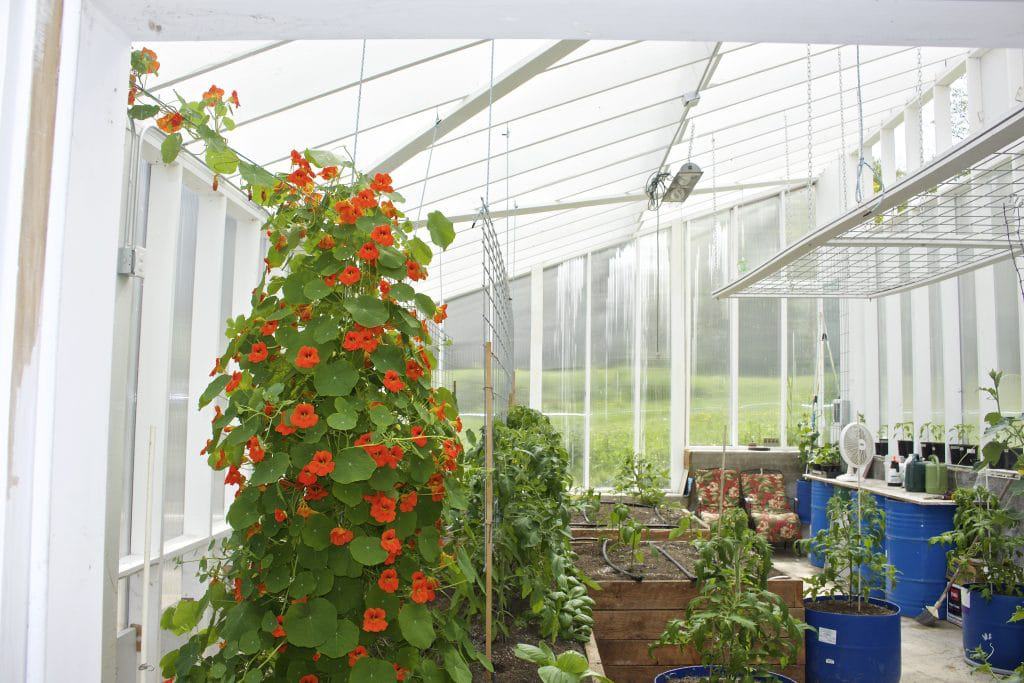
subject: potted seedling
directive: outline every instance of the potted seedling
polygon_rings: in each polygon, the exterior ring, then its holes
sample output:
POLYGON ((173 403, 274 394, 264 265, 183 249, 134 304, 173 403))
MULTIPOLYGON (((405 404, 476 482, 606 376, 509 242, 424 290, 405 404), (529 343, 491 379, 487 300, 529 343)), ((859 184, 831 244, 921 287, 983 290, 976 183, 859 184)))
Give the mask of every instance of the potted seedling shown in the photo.
POLYGON ((1021 455, 1024 448, 1024 414, 1015 415, 1003 413, 1000 397, 1000 384, 1003 373, 992 370, 988 373, 992 383, 992 387, 982 387, 981 390, 989 395, 996 405, 996 410, 986 414, 984 419, 987 425, 983 437, 989 440, 982 448, 982 455, 985 464, 992 468, 1007 469, 1017 469, 1024 464, 1021 460, 1021 455))
POLYGON ((870 493, 860 492, 858 501, 843 489, 834 494, 827 505, 828 527, 819 531, 815 537, 798 542, 798 550, 807 551, 812 545, 825 559, 823 571, 807 579, 807 597, 804 602, 807 624, 814 629, 805 634, 807 681, 871 681, 875 683, 895 683, 900 680, 901 666, 900 608, 895 604, 873 596, 895 581, 895 569, 887 563, 882 547, 885 535, 884 516, 870 493))
POLYGON ((922 424, 919 428, 918 434, 921 445, 921 454, 924 460, 934 456, 941 462, 945 462, 945 444, 944 440, 945 428, 942 423, 934 423, 929 421, 922 424))
POLYGON ((963 646, 968 661, 978 664, 987 663, 1000 672, 1007 672, 1024 663, 1024 621, 1011 621, 1024 607, 1024 538, 1014 532, 1023 519, 1021 513, 1005 507, 997 496, 984 488, 970 487, 956 490, 952 498, 957 504, 952 530, 932 538, 929 542, 953 545, 947 554, 950 572, 955 578, 966 573, 969 577, 963 596, 963 646))
MULTIPOLYGON (((804 415, 802 419, 798 421, 794 437, 794 441, 798 451, 798 458, 802 469, 806 472, 816 450, 819 433, 812 428, 808 416, 804 415)), ((797 480, 796 491, 796 510, 802 523, 810 523, 811 507, 811 482, 802 477, 797 480)))
MULTIPOLYGON (((644 562, 644 554, 641 547, 647 536, 648 532, 647 527, 635 520, 632 515, 629 507, 621 503, 615 505, 610 516, 610 523, 616 529, 617 537, 612 546, 629 550, 628 561, 625 574, 641 578, 643 576, 635 573, 636 567, 644 562)), ((609 565, 616 567, 607 557, 608 540, 603 543, 602 551, 609 565)))
POLYGON ((905 458, 913 453, 914 449, 914 422, 906 421, 904 422, 899 422, 893 425, 892 437, 897 438, 898 454, 905 458))
POLYGON ((974 439, 977 433, 977 426, 967 423, 957 423, 949 430, 950 442, 949 446, 951 463, 955 465, 973 466, 977 461, 977 444, 974 439))
POLYGON ((841 459, 837 446, 831 443, 826 443, 819 447, 811 461, 812 467, 823 473, 827 478, 835 478, 840 472, 841 459))
POLYGON ((781 669, 796 661, 805 625, 792 616, 784 600, 766 588, 771 565, 771 549, 768 543, 749 527, 747 515, 740 508, 725 511, 714 537, 698 543, 699 558, 696 565, 698 593, 687 606, 684 619, 670 619, 661 635, 650 647, 674 646, 682 653, 693 649, 700 654, 701 665, 676 668, 658 675, 654 683, 708 680, 726 682, 764 680, 793 681, 788 677, 769 671, 768 662, 778 662, 781 669))
POLYGON ((881 456, 887 456, 889 451, 889 443, 888 424, 880 424, 877 434, 877 439, 875 445, 875 454, 881 456))

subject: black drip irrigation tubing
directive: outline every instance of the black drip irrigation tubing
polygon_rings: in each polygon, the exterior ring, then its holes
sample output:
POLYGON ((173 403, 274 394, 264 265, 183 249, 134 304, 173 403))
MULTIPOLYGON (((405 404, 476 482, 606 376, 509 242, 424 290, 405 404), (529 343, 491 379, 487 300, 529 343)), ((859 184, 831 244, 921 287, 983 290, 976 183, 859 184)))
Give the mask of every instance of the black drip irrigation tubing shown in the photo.
POLYGON ((681 571, 682 574, 692 581, 696 581, 696 576, 687 569, 666 551, 665 549, 658 545, 652 546, 681 571))
POLYGON ((604 562, 615 571, 624 575, 638 583, 643 581, 643 575, 636 574, 627 570, 617 565, 611 561, 607 553, 608 545, 610 541, 609 539, 603 539, 603 542, 601 546, 601 552, 604 562))

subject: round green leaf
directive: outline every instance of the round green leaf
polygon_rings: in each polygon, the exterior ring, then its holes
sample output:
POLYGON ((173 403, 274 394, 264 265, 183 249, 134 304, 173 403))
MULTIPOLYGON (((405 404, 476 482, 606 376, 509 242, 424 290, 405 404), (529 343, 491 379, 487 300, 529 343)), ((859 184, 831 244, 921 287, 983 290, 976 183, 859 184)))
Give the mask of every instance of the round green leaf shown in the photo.
POLYGON ((351 447, 340 452, 335 458, 335 467, 330 475, 333 480, 341 484, 347 484, 369 479, 376 469, 376 464, 370 456, 360 447, 351 447))
POLYGON ((434 211, 428 214, 427 226, 433 242, 444 250, 448 247, 455 238, 455 233, 453 223, 449 220, 439 211, 434 211))
POLYGON ((360 564, 366 566, 373 566, 383 562, 387 559, 388 554, 380 545, 380 539, 373 536, 363 536, 355 539, 349 543, 349 548, 353 559, 360 564))
POLYGON ((414 298, 417 307, 425 316, 432 317, 436 311, 436 306, 432 298, 425 294, 417 293, 414 298))
POLYGON ((269 484, 277 481, 283 477, 286 472, 290 462, 288 453, 282 452, 278 452, 268 456, 261 462, 256 465, 250 481, 251 485, 260 485, 269 484))
POLYGON ((232 504, 226 516, 229 524, 235 529, 245 529, 256 523, 259 519, 259 514, 254 497, 243 493, 236 498, 232 504))
POLYGON ((337 612, 335 608, 328 600, 321 598, 314 598, 305 603, 293 603, 286 612, 283 619, 283 626, 287 634, 288 642, 300 647, 316 647, 322 644, 336 627, 337 619, 337 612))
POLYGON ((340 658, 358 646, 360 633, 358 627, 347 619, 340 619, 337 623, 337 627, 319 647, 318 651, 329 657, 340 658))
POLYGON ((409 252, 415 260, 425 265, 429 265, 432 259, 432 251, 429 246, 418 237, 414 237, 407 241, 406 245, 409 252))
POLYGON ((381 403, 380 405, 371 406, 368 411, 371 421, 379 428, 387 427, 395 422, 395 417, 390 407, 381 403))
POLYGON ((345 307, 353 317, 357 323, 365 327, 376 327, 384 324, 389 319, 389 310, 385 303, 374 297, 363 295, 345 302, 345 307))
POLYGON ((318 278, 308 281, 303 288, 303 294, 310 300, 315 301, 320 299, 329 294, 331 290, 323 280, 318 278))
POLYGON ((356 424, 358 420, 358 416, 354 411, 350 410, 345 412, 338 412, 328 416, 327 421, 328 426, 332 429, 344 431, 352 429, 356 424))
POLYGON ((349 394, 357 382, 359 375, 351 363, 342 360, 321 364, 314 373, 314 387, 319 394, 325 396, 343 396, 349 394))
POLYGON ((409 602, 400 609, 398 617, 400 629, 403 637, 412 645, 420 649, 426 649, 431 646, 435 638, 435 634, 431 612, 423 605, 409 602))
POLYGON ((390 291, 390 296, 396 300, 401 301, 407 301, 413 299, 415 292, 411 286, 405 283, 399 283, 392 284, 390 291))
POLYGON ((315 550, 322 550, 327 548, 330 544, 330 532, 333 527, 331 520, 324 514, 313 515, 306 519, 302 527, 302 538, 304 543, 315 550))
POLYGON ((397 680, 396 672, 391 664, 382 660, 368 657, 365 657, 358 660, 352 670, 349 679, 350 683, 395 683, 397 680))

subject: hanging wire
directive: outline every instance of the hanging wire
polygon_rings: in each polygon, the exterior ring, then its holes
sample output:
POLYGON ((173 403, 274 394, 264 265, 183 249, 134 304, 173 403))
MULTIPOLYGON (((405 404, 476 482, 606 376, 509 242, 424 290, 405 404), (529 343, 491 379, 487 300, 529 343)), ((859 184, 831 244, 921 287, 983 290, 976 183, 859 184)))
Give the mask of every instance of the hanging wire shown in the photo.
POLYGON ((358 88, 357 91, 357 101, 355 121, 355 130, 353 143, 352 164, 352 182, 355 182, 357 172, 356 167, 356 161, 358 149, 361 110, 361 106, 363 90, 363 83, 365 71, 367 40, 365 38, 362 42, 362 48, 358 88))
POLYGON ((495 53, 495 42, 492 38, 491 42, 490 63, 490 71, 488 95, 487 138, 486 179, 484 203, 489 206, 490 179, 491 165, 491 144, 493 116, 493 96, 495 53))
POLYGON ((506 122, 506 129, 503 134, 505 138, 506 145, 505 162, 506 160, 505 191, 506 195, 505 200, 506 208, 505 225, 505 257, 506 263, 511 263, 510 258, 510 231, 509 229, 511 217, 509 214, 510 200, 510 128, 506 122))
POLYGON ((859 136, 858 141, 858 160, 856 172, 855 200, 859 204, 865 201, 861 181, 862 169, 867 168, 874 182, 878 183, 880 188, 878 201, 881 202, 885 192, 884 180, 874 167, 866 161, 864 153, 865 138, 864 131, 863 99, 861 73, 860 45, 855 45, 856 65, 856 86, 859 136))
POLYGON ((431 143, 428 149, 428 154, 425 174, 421 191, 421 197, 417 211, 417 216, 416 220, 419 224, 425 199, 425 194, 428 180, 430 179, 430 170, 432 161, 432 157, 437 137, 437 131, 442 119, 435 108, 435 121, 432 132, 432 138, 431 143))

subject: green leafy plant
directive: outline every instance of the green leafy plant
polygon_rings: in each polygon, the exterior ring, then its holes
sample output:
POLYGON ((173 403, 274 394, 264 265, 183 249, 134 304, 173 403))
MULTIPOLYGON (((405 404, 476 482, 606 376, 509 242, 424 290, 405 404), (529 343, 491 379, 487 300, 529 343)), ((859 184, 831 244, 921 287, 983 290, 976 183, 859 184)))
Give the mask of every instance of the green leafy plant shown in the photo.
POLYGON ((823 468, 838 467, 841 463, 841 458, 837 446, 831 443, 825 443, 818 448, 810 461, 812 465, 823 468))
POLYGON ((988 599, 993 595, 1024 596, 1024 568, 1020 565, 1024 557, 1024 537, 1017 535, 1015 531, 1022 520, 1021 513, 1004 507, 996 495, 986 489, 975 487, 964 487, 953 492, 953 500, 957 503, 953 529, 930 539, 930 543, 953 545, 946 555, 950 572, 955 573, 962 567, 971 566, 975 569, 971 582, 988 599))
POLYGON ((894 423, 892 430, 892 436, 898 439, 906 441, 914 440, 914 422, 908 421, 894 423))
POLYGON ((796 661, 806 626, 790 615, 788 607, 782 597, 766 589, 771 566, 771 549, 768 543, 749 527, 746 514, 740 509, 726 510, 713 538, 697 542, 699 557, 695 567, 699 592, 687 606, 685 618, 670 620, 660 637, 649 647, 673 646, 684 652, 693 647, 700 655, 702 664, 712 667, 712 681, 752 681, 769 674, 767 662, 777 660, 782 667, 796 661))
POLYGON ((656 506, 662 503, 666 495, 664 487, 668 479, 668 473, 666 469, 660 467, 644 454, 630 454, 621 460, 614 486, 614 491, 631 496, 638 502, 647 505, 656 506))
POLYGON ((809 416, 804 415, 802 419, 798 422, 795 434, 795 443, 798 449, 800 463, 805 470, 807 465, 811 463, 817 451, 820 433, 812 428, 809 416))
POLYGON ((934 423, 929 421, 919 425, 918 434, 921 441, 943 442, 945 434, 945 426, 941 423, 934 423))
POLYGON ((593 522, 596 518, 599 513, 601 504, 601 494, 592 488, 590 488, 574 497, 575 508, 593 522))
MULTIPOLYGON (((252 310, 227 322, 227 348, 215 363, 211 382, 198 401, 200 410, 218 399, 204 456, 237 492, 225 516, 232 532, 199 565, 199 578, 208 585, 199 600, 184 600, 164 611, 160 624, 185 640, 159 662, 164 677, 179 681, 319 681, 343 676, 351 683, 394 681, 400 677, 469 683, 468 657, 482 659, 455 616, 434 606, 438 595, 447 593, 447 570, 442 563, 440 522, 444 509, 459 497, 452 474, 461 468, 457 403, 449 391, 431 387, 432 356, 427 320, 441 321, 445 311, 411 285, 426 277, 432 251, 392 202, 401 201, 386 174, 351 173, 351 184, 341 181, 340 168, 352 166, 323 150, 292 151, 290 173, 273 173, 244 159, 225 141, 239 97, 212 85, 199 99, 166 106, 145 89, 145 79, 156 72, 156 54, 145 49, 132 53, 131 98, 148 97, 154 104, 132 104, 127 114, 137 120, 152 118, 167 135, 161 151, 165 164, 175 160, 185 134, 198 141, 205 162, 217 176, 239 173, 243 188, 270 211, 263 229, 270 241, 263 275, 251 297, 252 310)), ((429 231, 436 246, 445 249, 455 236, 450 221, 432 212, 429 231)))
MULTIPOLYGON (((497 422, 494 429, 494 513, 492 574, 495 624, 500 633, 508 633, 513 623, 536 624, 542 637, 553 641, 560 638, 587 641, 591 632, 593 599, 587 594, 588 580, 574 565, 575 555, 571 546, 570 520, 576 504, 571 495, 570 459, 560 435, 544 414, 518 405, 510 410, 505 423, 497 422)), ((453 511, 450 522, 459 532, 458 546, 468 559, 453 608, 471 618, 482 613, 484 506, 483 443, 478 443, 468 452, 462 478, 469 495, 465 509, 453 511)))
MULTIPOLYGON (((995 402, 996 410, 986 414, 984 418, 987 425, 982 437, 989 440, 982 448, 982 461, 979 466, 986 464, 991 467, 997 465, 1004 451, 1019 453, 1024 446, 1024 413, 1018 415, 1004 414, 1000 396, 1000 385, 1003 373, 992 370, 988 373, 993 386, 980 388, 995 402)), ((1019 454, 1011 465, 1011 469, 1016 469, 1021 464, 1019 454)), ((1023 480, 1018 480, 1015 487, 1017 491, 1024 490, 1023 480)))
POLYGON ((887 441, 889 437, 889 429, 887 424, 883 423, 879 427, 877 431, 876 438, 879 442, 887 441))
POLYGON ((644 555, 640 548, 648 533, 647 527, 634 519, 628 506, 621 504, 616 504, 613 509, 610 516, 610 525, 616 529, 617 533, 616 546, 629 548, 632 565, 643 563, 644 555))
POLYGON ((957 423, 950 428, 948 433, 951 437, 955 436, 955 443, 962 444, 969 444, 973 443, 977 433, 977 429, 976 425, 968 423, 957 423))
POLYGON ((546 642, 540 642, 538 646, 526 644, 518 644, 515 649, 515 656, 538 665, 538 678, 545 683, 580 683, 588 680, 600 683, 612 683, 608 678, 590 669, 589 663, 584 655, 572 650, 566 651, 556 656, 546 642))
POLYGON ((896 572, 893 566, 887 563, 883 548, 885 533, 885 513, 878 508, 873 495, 859 491, 859 504, 848 491, 838 488, 827 504, 828 527, 819 531, 814 537, 797 541, 797 548, 805 553, 812 547, 826 559, 822 571, 805 579, 808 586, 806 592, 811 597, 826 596, 851 600, 861 609, 873 590, 883 590, 895 580, 896 572))

